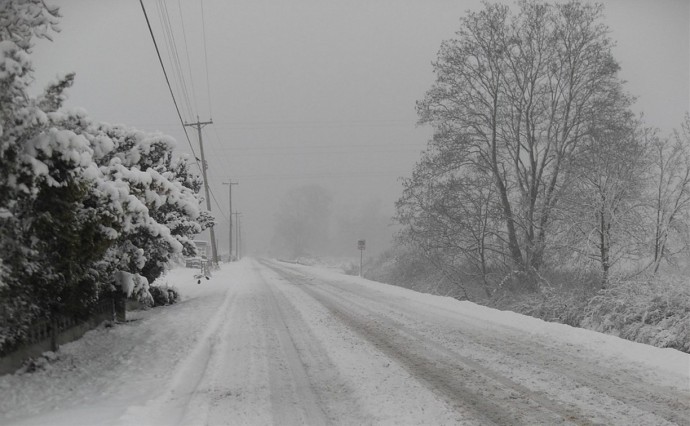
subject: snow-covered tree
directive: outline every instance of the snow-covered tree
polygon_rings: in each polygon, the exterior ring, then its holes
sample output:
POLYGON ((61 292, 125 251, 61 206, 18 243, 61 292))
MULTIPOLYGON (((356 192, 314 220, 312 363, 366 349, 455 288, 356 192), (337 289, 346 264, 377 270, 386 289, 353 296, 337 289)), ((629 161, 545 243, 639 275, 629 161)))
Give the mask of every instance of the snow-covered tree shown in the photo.
POLYGON ((39 0, 12 0, 0 2, 0 353, 19 341, 29 324, 39 317, 48 318, 57 314, 86 315, 104 293, 127 291, 148 296, 148 283, 163 274, 176 255, 196 250, 190 240, 212 222, 210 215, 199 212, 199 180, 191 172, 188 160, 174 156, 174 140, 161 134, 149 134, 125 127, 92 122, 84 111, 64 109, 65 90, 72 85, 75 75, 69 74, 48 85, 42 95, 31 97, 28 90, 33 78, 30 57, 33 36, 50 37, 50 31, 57 30, 58 11, 39 0))
POLYGON ((208 213, 200 211, 197 195, 201 187, 201 179, 190 171, 191 165, 186 157, 174 156, 174 139, 161 134, 151 134, 122 126, 91 122, 82 111, 74 111, 61 124, 88 139, 94 152, 94 159, 103 180, 108 183, 110 190, 117 194, 118 225, 117 240, 107 255, 110 264, 115 264, 118 271, 141 276, 142 289, 136 286, 131 291, 146 293, 147 286, 166 271, 176 256, 196 254, 192 238, 212 224, 213 220, 208 213))
POLYGON ((676 131, 673 138, 662 138, 655 134, 652 137, 651 149, 652 173, 653 181, 649 198, 652 235, 650 244, 652 256, 651 267, 653 272, 657 273, 663 261, 673 261, 676 254, 686 250, 690 236, 690 165, 690 115, 686 115, 680 129, 676 131))
POLYGON ((601 285, 606 288, 612 268, 625 259, 636 260, 641 255, 645 229, 643 218, 643 195, 647 180, 648 144, 647 131, 627 113, 614 118, 607 126, 594 129, 590 132, 591 137, 586 143, 587 147, 577 160, 578 175, 573 181, 571 189, 563 198, 558 217, 559 243, 553 245, 558 246, 572 258, 574 254, 582 257, 584 266, 590 262, 597 264, 601 274, 601 285))
POLYGON ((471 163, 475 170, 491 179, 503 217, 502 237, 507 243, 507 254, 517 269, 524 271, 538 270, 545 264, 549 235, 560 199, 571 183, 573 159, 582 150, 593 122, 610 114, 609 110, 629 105, 629 98, 624 95, 608 29, 602 22, 602 7, 576 1, 550 3, 525 0, 518 2, 514 13, 508 5, 485 3, 482 11, 466 13, 456 38, 442 43, 435 66, 436 82, 417 106, 420 122, 434 126, 435 138, 444 138, 471 163))
POLYGON ((403 180, 403 194, 396 203, 396 220, 405 227, 398 235, 399 241, 420 249, 426 257, 455 282, 467 281, 467 277, 477 277, 487 297, 491 296, 491 286, 489 276, 497 266, 502 267, 501 258, 494 255, 504 250, 498 231, 501 224, 497 196, 489 178, 474 172, 467 158, 444 139, 440 138, 429 141, 429 147, 417 164, 411 178, 403 180))
POLYGON ((199 178, 191 175, 187 158, 173 156, 174 141, 170 138, 159 134, 148 134, 119 127, 109 127, 105 132, 115 144, 112 151, 97 161, 110 179, 123 181, 128 184, 131 195, 137 197, 146 209, 146 217, 121 238, 122 241, 128 241, 144 252, 145 259, 139 272, 150 282, 159 277, 167 268, 176 255, 195 255, 195 247, 192 241, 195 236, 211 224, 207 215, 202 215, 197 197, 200 187, 199 178))
POLYGON ((51 31, 57 31, 58 10, 47 7, 42 0, 9 0, 0 2, 0 169, 4 171, 0 176, 0 216, 7 217, 10 213, 6 210, 22 195, 29 194, 33 185, 31 180, 35 174, 30 161, 20 151, 24 142, 40 132, 46 120, 45 114, 35 100, 28 96, 28 89, 33 79, 33 70, 29 56, 32 46, 33 36, 50 38, 51 31))

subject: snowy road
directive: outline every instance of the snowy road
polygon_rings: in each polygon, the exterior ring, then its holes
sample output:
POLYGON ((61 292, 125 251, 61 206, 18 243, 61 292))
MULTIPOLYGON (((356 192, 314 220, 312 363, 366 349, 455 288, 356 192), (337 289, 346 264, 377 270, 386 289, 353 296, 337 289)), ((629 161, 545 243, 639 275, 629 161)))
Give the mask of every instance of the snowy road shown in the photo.
POLYGON ((144 312, 138 322, 90 333, 81 341, 64 347, 62 357, 51 369, 29 375, 0 377, 0 424, 111 424, 115 425, 270 424, 426 424, 510 425, 601 424, 637 425, 690 424, 690 356, 674 350, 654 348, 587 331, 493 310, 447 298, 424 295, 327 270, 277 262, 248 260, 225 266, 210 282, 195 286, 181 269, 176 279, 189 298, 177 306, 144 312), (86 355, 91 363, 73 371, 68 366, 86 355), (11 402, 1 402, 10 394, 11 402))

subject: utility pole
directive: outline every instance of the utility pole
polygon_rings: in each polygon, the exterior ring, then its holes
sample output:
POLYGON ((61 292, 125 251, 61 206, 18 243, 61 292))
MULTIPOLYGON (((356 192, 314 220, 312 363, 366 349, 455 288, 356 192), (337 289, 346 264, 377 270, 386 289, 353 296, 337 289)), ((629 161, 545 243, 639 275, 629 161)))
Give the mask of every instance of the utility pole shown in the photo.
MULTIPOLYGON (((207 164, 205 159, 201 128, 206 125, 212 124, 212 120, 205 122, 200 122, 197 115, 197 122, 193 123, 184 123, 184 126, 196 127, 198 133, 198 137, 200 149, 202 174, 203 178, 205 191, 207 210, 211 213, 210 191, 207 176, 207 164)), ((215 235, 213 225, 209 229, 210 234, 212 257, 212 263, 216 265, 218 264, 218 259, 215 235)))
POLYGON ((236 247, 238 261, 241 257, 240 242, 240 219, 241 213, 236 211, 237 212, 233 213, 236 217, 236 232, 235 236, 236 240, 236 247))
POLYGON ((229 182, 223 182, 223 185, 228 185, 229 193, 229 210, 230 214, 229 223, 229 261, 233 261, 233 237, 232 239, 233 231, 232 196, 232 185, 238 185, 238 182, 234 182, 233 183, 231 179, 229 182))
POLYGON ((358 248, 360 251, 360 259, 359 276, 362 277, 363 253, 365 249, 366 245, 366 241, 364 240, 358 240, 358 248))

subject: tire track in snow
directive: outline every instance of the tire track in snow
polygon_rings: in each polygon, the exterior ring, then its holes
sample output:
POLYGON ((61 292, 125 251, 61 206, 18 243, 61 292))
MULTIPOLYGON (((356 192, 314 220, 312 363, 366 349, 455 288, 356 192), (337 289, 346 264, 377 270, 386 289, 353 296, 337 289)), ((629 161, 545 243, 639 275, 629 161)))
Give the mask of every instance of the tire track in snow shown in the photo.
MULTIPOLYGON (((286 322, 286 315, 284 310, 278 302, 275 292, 267 281, 262 276, 259 281, 269 296, 265 300, 268 304, 268 323, 278 340, 279 348, 283 355, 282 361, 286 364, 291 381, 290 386, 293 392, 287 396, 284 392, 286 383, 281 383, 275 374, 271 374, 271 399, 274 410, 274 424, 326 424, 326 417, 316 396, 292 334, 286 322)), ((274 370, 280 367, 274 362, 274 370)))
POLYGON ((290 343, 295 349, 305 375, 308 380, 321 413, 319 418, 313 417, 306 424, 341 424, 345 418, 351 424, 365 424, 372 420, 363 415, 364 411, 354 396, 354 391, 341 374, 338 368, 330 357, 322 341, 314 333, 312 329, 313 325, 304 318, 301 310, 297 308, 285 293, 286 289, 291 290, 292 286, 285 283, 284 279, 273 271, 262 267, 261 275, 265 277, 275 303, 270 304, 274 311, 278 312, 280 318, 285 325, 284 329, 289 333, 290 343))
POLYGON ((444 400, 417 381, 401 366, 347 326, 320 303, 307 295, 277 272, 263 265, 262 269, 281 300, 288 301, 283 305, 288 316, 296 316, 300 320, 288 324, 322 405, 331 424, 457 424, 476 426, 484 424, 472 419, 465 413, 456 411, 444 400), (323 362, 310 360, 314 354, 327 360, 323 362), (311 349, 321 348, 315 352, 311 349))
MULTIPOLYGON (((643 380, 620 366, 616 365, 599 368, 586 359, 581 359, 575 354, 568 354, 564 359, 562 349, 545 347, 541 349, 531 340, 526 341, 504 332, 495 335, 471 328, 453 331, 458 341, 451 345, 454 353, 464 352, 468 347, 483 354, 486 358, 480 361, 485 365, 488 354, 495 359, 496 363, 490 364, 493 371, 513 376, 510 363, 519 364, 521 370, 528 370, 534 378, 546 373, 561 377, 573 387, 575 392, 585 397, 589 393, 589 397, 597 400, 601 407, 590 407, 589 409, 602 411, 607 423, 616 416, 608 417, 613 408, 624 413, 628 410, 620 405, 636 408, 638 416, 627 414, 629 418, 635 417, 635 424, 656 424, 667 422, 680 425, 690 425, 690 391, 684 393, 643 380), (609 407, 604 406, 604 400, 608 401, 609 407)), ((412 309, 409 305, 393 300, 389 300, 384 303, 379 302, 380 307, 391 313, 421 320, 418 324, 429 324, 438 323, 440 316, 447 315, 456 318, 463 315, 452 311, 440 312, 436 307, 432 313, 412 309)), ((344 293, 351 297, 367 300, 346 285, 330 285, 330 293, 335 297, 342 298, 344 293)), ((547 386, 542 384, 543 389, 536 390, 540 395, 552 390, 547 386)), ((428 337, 433 337, 435 333, 426 333, 428 337)), ((326 287, 319 287, 325 291, 329 291, 326 287)), ((591 417, 595 417, 593 413, 588 411, 591 417)))
POLYGON ((130 407, 124 415, 120 418, 119 425, 141 425, 141 419, 146 419, 148 426, 159 425, 177 425, 206 424, 205 417, 208 411, 207 403, 203 403, 204 398, 195 398, 199 391, 199 386, 206 376, 213 373, 208 370, 209 362, 216 352, 220 341, 220 336, 229 316, 236 295, 228 288, 225 292, 223 301, 209 322, 204 332, 199 338, 188 356, 175 367, 175 373, 163 392, 157 397, 150 400, 143 406, 130 407), (202 401, 201 406, 191 406, 192 399, 196 402, 202 401))
MULTIPOLYGON (((323 288, 316 289, 312 282, 299 274, 281 268, 274 264, 266 264, 294 284, 298 285, 301 290, 327 308, 332 314, 356 333, 403 366, 412 376, 457 409, 471 413, 472 417, 484 424, 506 425, 527 424, 518 420, 519 414, 513 409, 496 401, 497 394, 510 401, 510 396, 506 394, 505 390, 491 384, 467 366, 459 366, 457 362, 437 354, 433 357, 429 357, 428 348, 424 343, 402 333, 402 325, 393 323, 371 312, 360 305, 355 306, 359 312, 352 312, 355 305, 350 299, 347 306, 331 297, 325 297, 321 292, 323 288), (486 398, 482 393, 490 394, 494 399, 486 398)), ((542 424, 553 424, 562 420, 559 415, 558 419, 553 418, 542 424)), ((510 405, 516 405, 512 400, 510 405)))
POLYGON ((591 420, 577 410, 554 401, 519 384, 411 330, 403 324, 374 310, 371 306, 364 305, 331 290, 326 286, 315 285, 309 278, 290 268, 271 263, 267 265, 285 276, 307 294, 323 305, 358 334, 375 345, 390 357, 400 363, 416 378, 459 409, 471 411, 484 424, 561 424, 571 422, 583 425, 592 424, 591 420))
POLYGON ((248 270, 242 281, 232 284, 237 293, 236 306, 229 320, 232 325, 225 330, 218 351, 222 356, 214 357, 210 366, 215 375, 202 383, 205 394, 198 396, 210 402, 207 424, 330 424, 359 411, 349 395, 348 388, 323 347, 301 315, 279 288, 283 285, 270 271, 256 264, 248 270))

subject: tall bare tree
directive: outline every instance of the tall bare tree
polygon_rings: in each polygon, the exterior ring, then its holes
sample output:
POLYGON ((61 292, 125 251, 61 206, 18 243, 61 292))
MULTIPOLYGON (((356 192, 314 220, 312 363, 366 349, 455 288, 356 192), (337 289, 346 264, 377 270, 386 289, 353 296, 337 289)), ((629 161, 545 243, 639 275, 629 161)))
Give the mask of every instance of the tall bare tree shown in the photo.
POLYGON ((685 248, 685 238, 675 238, 677 244, 671 248, 675 236, 688 236, 688 215, 690 211, 690 115, 686 115, 680 130, 676 131, 673 138, 662 138, 652 134, 651 157, 653 165, 653 179, 651 203, 653 222, 653 234, 651 240, 652 257, 651 266, 654 273, 658 272, 662 262, 685 248))
POLYGON ((471 165, 466 163, 462 157, 455 156, 451 146, 445 145, 443 139, 432 142, 410 178, 403 181, 404 192, 396 204, 398 222, 406 226, 399 236, 404 242, 418 246, 446 275, 457 282, 468 277, 478 278, 487 297, 491 296, 492 286, 487 278, 495 267, 494 261, 506 246, 496 231, 500 215, 494 188, 487 176, 473 172, 471 165))
POLYGON ((434 66, 437 81, 417 105, 421 123, 434 125, 437 139, 445 139, 479 173, 490 178, 496 194, 502 215, 507 252, 514 265, 523 270, 539 269, 544 261, 544 251, 555 208, 575 176, 573 160, 583 149, 593 123, 603 116, 610 116, 609 110, 624 108, 631 102, 622 92, 622 83, 618 76, 619 66, 612 56, 607 27, 600 22, 603 7, 574 1, 554 5, 533 1, 519 1, 517 14, 512 14, 509 6, 488 4, 480 12, 470 12, 463 18, 456 38, 443 43, 434 66))
POLYGON ((619 261, 641 255, 645 234, 643 216, 643 196, 648 176, 647 169, 648 131, 625 110, 620 114, 612 117, 600 127, 591 129, 586 147, 576 160, 578 173, 568 193, 564 195, 559 211, 558 226, 567 230, 560 235, 566 249, 598 264, 601 272, 601 287, 607 286, 611 268, 619 261))

